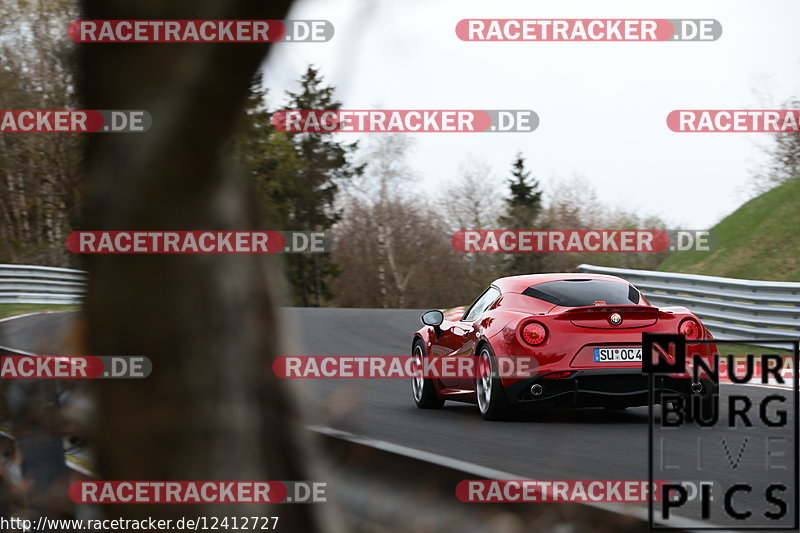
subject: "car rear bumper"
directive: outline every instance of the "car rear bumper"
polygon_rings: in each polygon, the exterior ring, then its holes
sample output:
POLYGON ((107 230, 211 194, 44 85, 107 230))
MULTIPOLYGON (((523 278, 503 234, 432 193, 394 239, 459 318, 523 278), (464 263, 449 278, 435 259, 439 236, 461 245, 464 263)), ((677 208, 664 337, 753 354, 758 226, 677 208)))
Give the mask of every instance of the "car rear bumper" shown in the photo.
MULTIPOLYGON (((545 374, 521 380, 505 388, 507 397, 512 404, 520 406, 565 406, 586 407, 597 406, 626 407, 649 405, 649 375, 642 373, 641 369, 583 369, 573 371, 569 377, 561 378, 545 378, 545 374), (541 385, 541 393, 535 396, 531 391, 531 387, 535 384, 541 385)), ((659 375, 655 377, 654 403, 659 403, 661 392, 686 396, 697 394, 706 394, 715 390, 715 385, 710 381, 704 381, 702 391, 698 393, 693 393, 691 379, 659 375)))

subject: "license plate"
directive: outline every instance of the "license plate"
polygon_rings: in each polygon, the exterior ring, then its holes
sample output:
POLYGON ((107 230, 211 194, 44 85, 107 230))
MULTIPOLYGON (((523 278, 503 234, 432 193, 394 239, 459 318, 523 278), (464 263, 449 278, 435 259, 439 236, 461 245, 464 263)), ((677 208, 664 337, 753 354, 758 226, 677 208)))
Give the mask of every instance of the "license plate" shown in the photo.
POLYGON ((640 362, 642 359, 642 348, 594 348, 594 362, 640 362))

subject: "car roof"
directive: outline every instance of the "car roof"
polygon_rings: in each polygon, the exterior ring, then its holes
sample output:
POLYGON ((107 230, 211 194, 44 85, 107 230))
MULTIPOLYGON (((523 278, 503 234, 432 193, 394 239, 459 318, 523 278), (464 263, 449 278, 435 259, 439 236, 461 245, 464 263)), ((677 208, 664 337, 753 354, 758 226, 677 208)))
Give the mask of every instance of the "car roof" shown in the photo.
POLYGON ((533 274, 512 276, 500 278, 494 281, 493 284, 500 289, 502 293, 521 293, 530 286, 545 282, 565 280, 600 280, 613 281, 628 284, 628 282, 619 277, 607 275, 578 273, 547 273, 545 274, 533 274))

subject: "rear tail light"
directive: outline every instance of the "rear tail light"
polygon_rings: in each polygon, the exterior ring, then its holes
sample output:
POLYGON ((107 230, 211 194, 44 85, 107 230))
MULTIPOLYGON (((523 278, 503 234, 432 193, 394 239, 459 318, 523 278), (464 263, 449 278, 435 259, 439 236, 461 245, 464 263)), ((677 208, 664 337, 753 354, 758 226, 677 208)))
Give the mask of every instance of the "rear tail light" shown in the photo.
POLYGON ((523 340, 527 343, 533 346, 537 346, 543 344, 547 337, 547 331, 543 324, 536 322, 529 322, 522 327, 521 334, 523 340))
POLYGON ((700 338, 702 329, 699 323, 695 320, 691 318, 687 318, 680 324, 679 329, 679 333, 685 336, 686 340, 696 340, 700 338))
POLYGON ((566 378, 570 376, 574 372, 570 371, 565 371, 563 372, 556 372, 548 374, 543 375, 539 378, 544 379, 557 379, 566 378))

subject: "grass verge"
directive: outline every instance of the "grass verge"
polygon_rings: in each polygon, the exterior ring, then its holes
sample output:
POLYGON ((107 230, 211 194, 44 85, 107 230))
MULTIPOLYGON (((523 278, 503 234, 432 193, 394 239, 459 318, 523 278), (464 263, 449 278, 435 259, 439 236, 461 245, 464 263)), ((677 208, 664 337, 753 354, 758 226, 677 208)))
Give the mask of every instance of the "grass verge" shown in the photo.
POLYGON ((67 305, 57 304, 0 304, 0 318, 2 318, 30 313, 50 311, 70 311, 80 309, 80 305, 76 304, 67 305))
POLYGON ((797 230, 800 225, 800 209, 796 208, 800 200, 800 178, 770 190, 748 201, 710 230, 712 237, 712 251, 675 252, 665 259, 657 270, 759 280, 786 281, 800 281, 800 234, 797 230))

